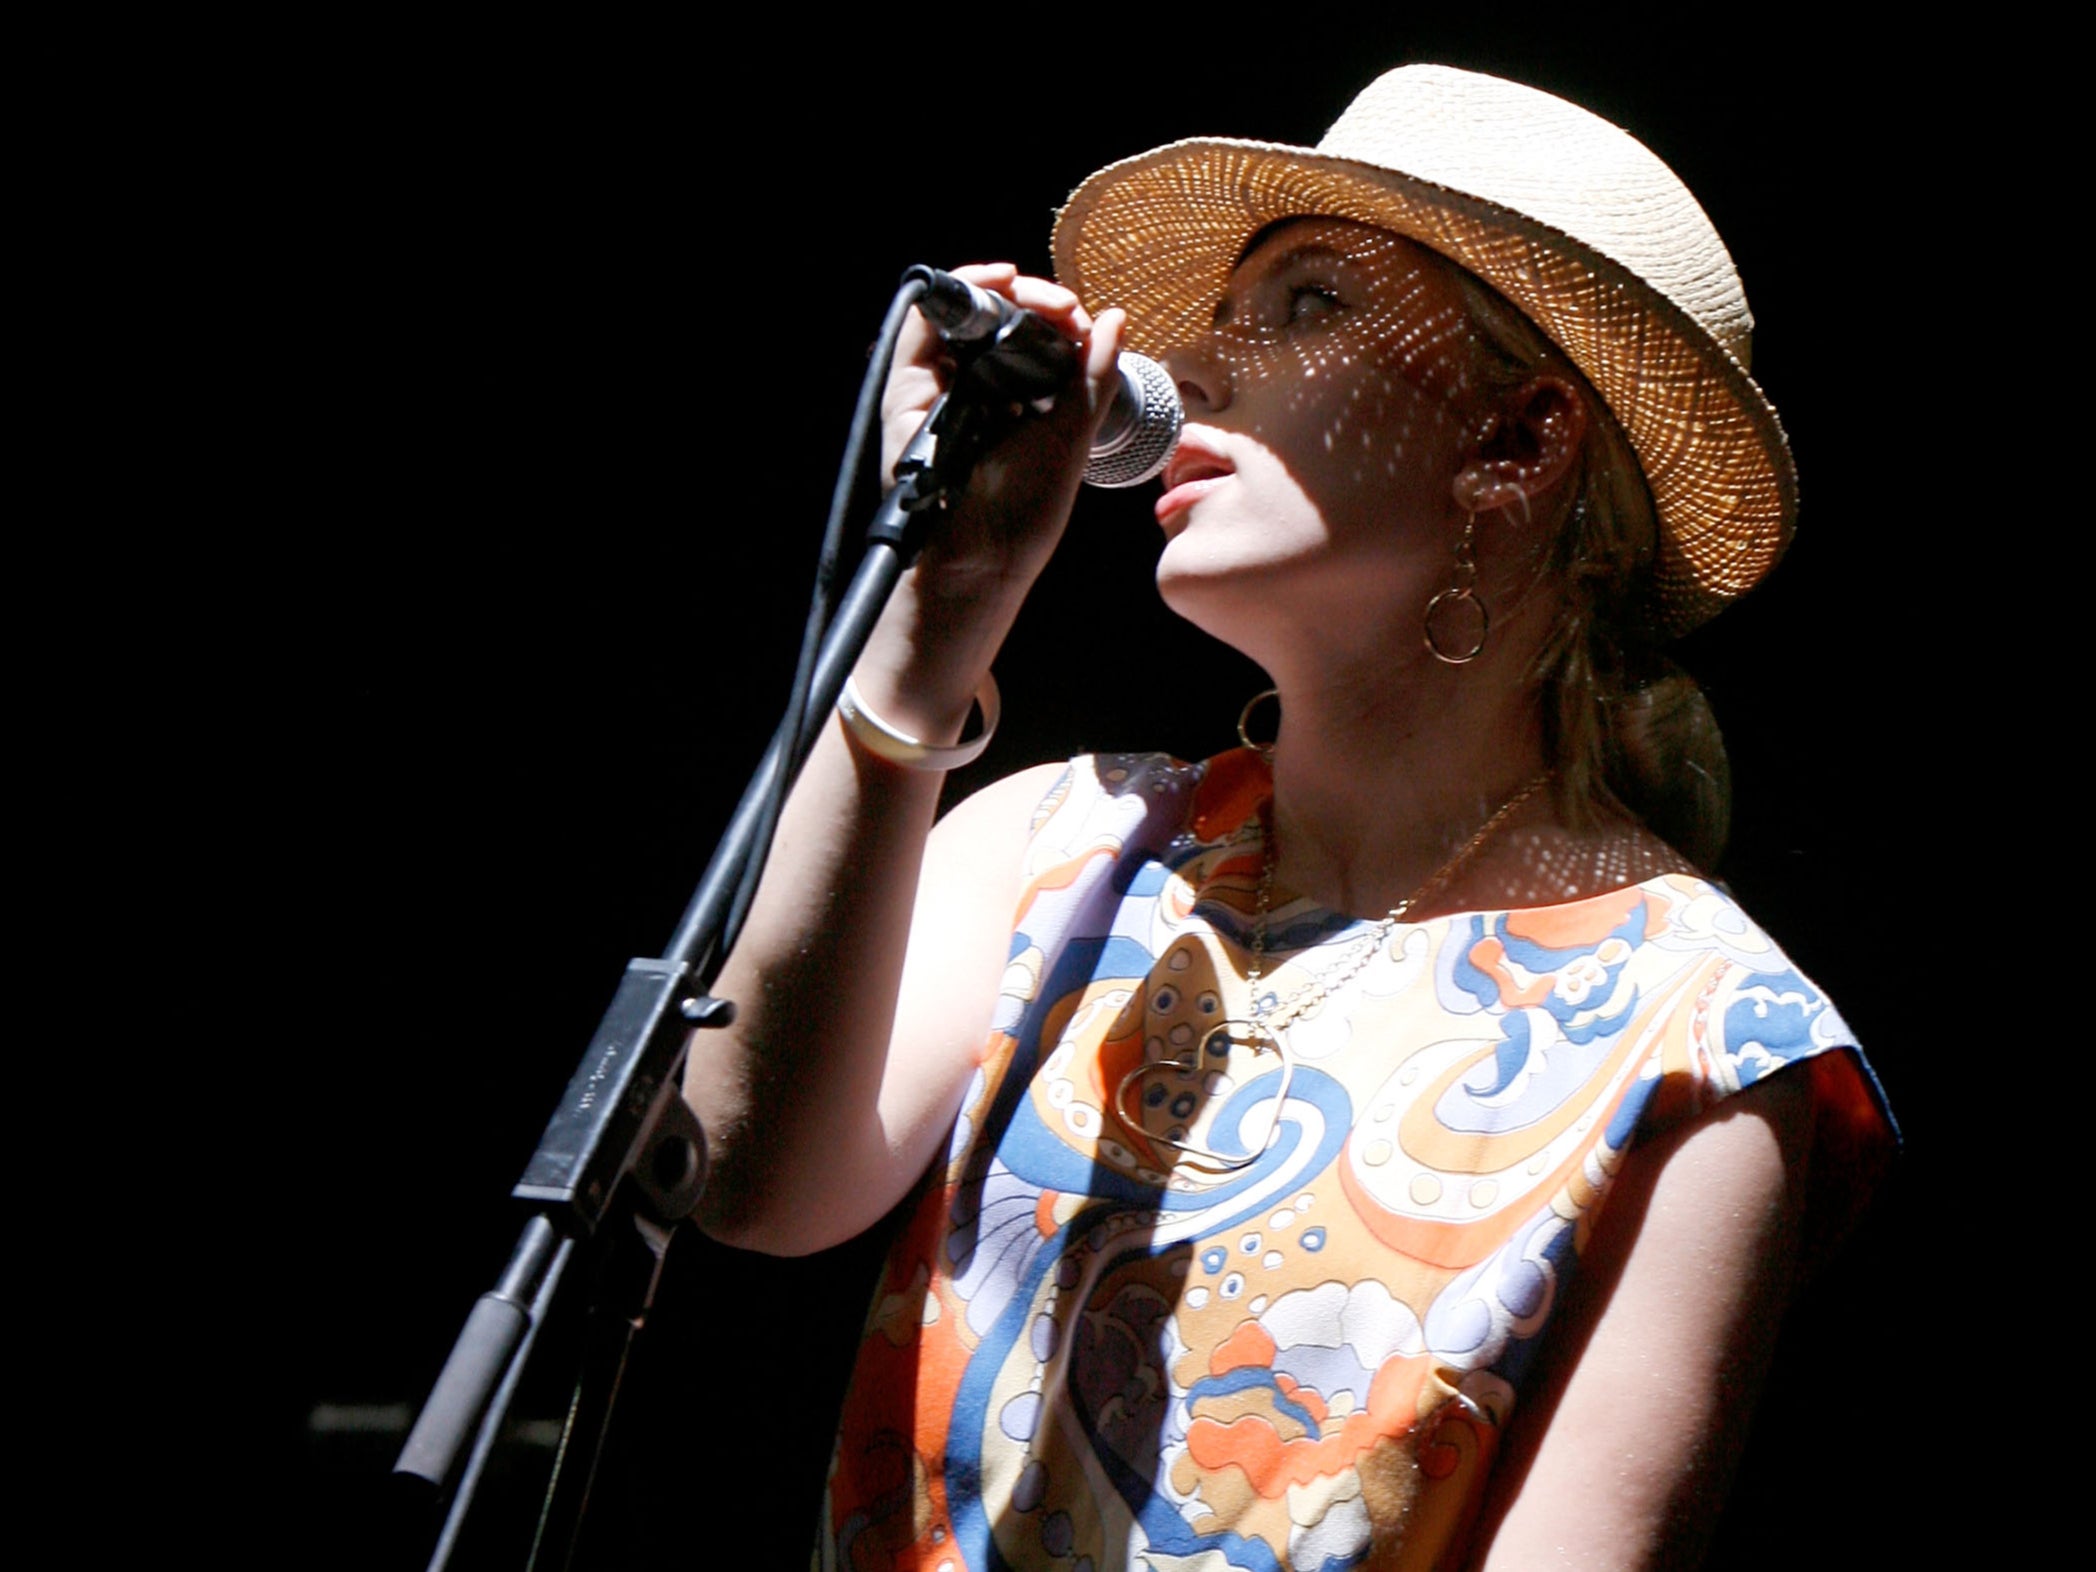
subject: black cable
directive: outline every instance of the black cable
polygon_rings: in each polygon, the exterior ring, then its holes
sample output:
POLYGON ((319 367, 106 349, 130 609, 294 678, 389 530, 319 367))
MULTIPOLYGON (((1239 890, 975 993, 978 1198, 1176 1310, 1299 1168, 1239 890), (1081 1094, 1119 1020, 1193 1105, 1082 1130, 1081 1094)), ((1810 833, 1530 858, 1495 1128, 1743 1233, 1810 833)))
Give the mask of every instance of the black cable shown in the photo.
POLYGON ((880 398, 906 316, 927 287, 921 279, 907 279, 892 301, 869 360, 835 483, 791 692, 775 739, 774 764, 766 782, 755 854, 745 863, 714 954, 723 958, 731 953, 758 887, 788 789, 813 742, 818 728, 807 726, 807 705, 817 657, 833 614, 836 582, 841 561, 846 520, 866 453, 868 435, 876 429, 880 398))

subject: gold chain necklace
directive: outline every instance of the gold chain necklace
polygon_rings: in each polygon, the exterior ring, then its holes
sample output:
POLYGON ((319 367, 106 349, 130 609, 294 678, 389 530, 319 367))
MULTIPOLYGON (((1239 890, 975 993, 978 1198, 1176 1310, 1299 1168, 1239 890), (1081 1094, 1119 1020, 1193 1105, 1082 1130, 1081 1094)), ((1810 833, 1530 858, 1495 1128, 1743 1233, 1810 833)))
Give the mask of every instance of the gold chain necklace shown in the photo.
POLYGON ((1370 932, 1360 937, 1358 955, 1322 977, 1308 978, 1289 998, 1266 1010, 1260 1007, 1256 990, 1267 960, 1272 881, 1275 867, 1275 838, 1267 821, 1271 805, 1261 811, 1262 865, 1251 962, 1245 977, 1255 1021, 1270 1031, 1285 1024, 1346 982, 1367 965, 1392 930, 1421 903, 1438 892, 1475 857, 1514 814, 1552 779, 1547 769, 1529 780, 1485 820, 1469 840, 1431 873, 1423 883, 1382 918, 1370 932))
POLYGON ((1552 778, 1547 769, 1528 781, 1485 820, 1473 836, 1367 933, 1356 938, 1354 953, 1324 975, 1309 978, 1288 997, 1269 1008, 1261 1006, 1256 991, 1267 964, 1275 840, 1265 809, 1261 812, 1262 864, 1251 961, 1245 977, 1253 1013, 1249 1018, 1228 1018, 1179 1056, 1143 1063, 1123 1076, 1114 1094, 1114 1115, 1131 1134, 1170 1148, 1190 1158, 1189 1167, 1226 1174, 1256 1161, 1273 1142, 1292 1082, 1294 1061, 1281 1030, 1364 969, 1407 914, 1441 889, 1473 859, 1514 814, 1552 778), (1281 1082, 1270 1098, 1260 1099, 1273 1113, 1256 1140, 1247 1139, 1242 1152, 1226 1153, 1191 1137, 1191 1126, 1199 1119, 1194 1092, 1206 1064, 1229 1058, 1232 1048, 1249 1048, 1254 1058, 1271 1053, 1281 1060, 1281 1082), (1148 1080, 1142 1099, 1174 1109, 1174 1123, 1167 1130, 1154 1130, 1128 1112, 1127 1092, 1148 1080), (1184 1083, 1176 1096, 1171 1095, 1173 1083, 1184 1083))

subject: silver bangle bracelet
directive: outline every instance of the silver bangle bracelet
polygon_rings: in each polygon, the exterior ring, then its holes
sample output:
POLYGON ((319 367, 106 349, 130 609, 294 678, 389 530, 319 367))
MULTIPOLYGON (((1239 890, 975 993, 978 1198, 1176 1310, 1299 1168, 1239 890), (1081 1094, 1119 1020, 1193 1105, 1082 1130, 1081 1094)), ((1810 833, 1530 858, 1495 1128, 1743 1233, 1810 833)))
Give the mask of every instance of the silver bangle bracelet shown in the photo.
POLYGON ((951 746, 933 746, 897 731, 867 707, 848 676, 837 703, 837 710, 851 736, 870 753, 899 766, 932 772, 951 770, 973 762, 984 752, 996 731, 1001 715, 1001 697, 993 675, 986 672, 974 698, 982 719, 978 735, 951 746))

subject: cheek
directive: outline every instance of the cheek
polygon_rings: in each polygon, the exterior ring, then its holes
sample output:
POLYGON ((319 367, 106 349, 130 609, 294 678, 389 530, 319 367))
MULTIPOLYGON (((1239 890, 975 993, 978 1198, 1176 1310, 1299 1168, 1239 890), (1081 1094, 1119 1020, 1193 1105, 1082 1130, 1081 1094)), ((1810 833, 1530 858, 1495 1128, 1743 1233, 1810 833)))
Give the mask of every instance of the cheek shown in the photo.
POLYGON ((1365 507, 1428 506, 1437 512, 1448 503, 1465 444, 1464 427, 1451 403, 1390 370, 1357 363, 1308 368, 1283 399, 1250 424, 1252 433, 1280 457, 1305 491, 1333 516, 1365 507))
POLYGON ((1373 370, 1334 388, 1325 407, 1322 474, 1326 481, 1381 490, 1415 491, 1429 488, 1437 494, 1450 488, 1463 439, 1461 423, 1449 402, 1387 371, 1373 370))
POLYGON ((1391 466, 1402 466, 1411 458, 1439 459, 1463 440, 1474 392, 1472 344, 1465 314, 1454 304, 1434 302, 1425 286, 1401 291, 1395 300, 1375 300, 1330 337, 1337 365, 1331 378, 1335 427, 1391 466))
POLYGON ((1423 270, 1379 277, 1357 310, 1340 324, 1337 336, 1365 363, 1407 382, 1425 396, 1452 403, 1463 401, 1469 390, 1473 364, 1473 337, 1468 316, 1452 284, 1423 270))
POLYGON ((1307 487, 1329 495, 1331 487, 1399 488, 1409 492, 1447 488, 1473 433, 1467 416, 1476 394, 1468 320, 1457 306, 1445 304, 1424 310, 1417 292, 1367 306, 1343 323, 1276 342, 1225 346, 1221 356, 1234 385, 1260 406, 1252 431, 1299 470, 1307 487))

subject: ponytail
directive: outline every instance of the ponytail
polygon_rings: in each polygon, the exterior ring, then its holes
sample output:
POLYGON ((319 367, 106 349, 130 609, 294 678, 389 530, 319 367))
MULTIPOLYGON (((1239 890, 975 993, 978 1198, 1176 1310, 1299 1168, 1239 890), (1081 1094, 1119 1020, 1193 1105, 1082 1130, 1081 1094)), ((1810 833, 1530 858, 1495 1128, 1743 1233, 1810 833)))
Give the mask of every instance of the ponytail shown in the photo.
POLYGON ((1528 318, 1482 281, 1451 263, 1489 362, 1488 376, 1511 390, 1546 368, 1575 382, 1586 397, 1590 417, 1574 501, 1557 535, 1551 565, 1564 594, 1559 622, 1540 652, 1534 674, 1541 688, 1546 747, 1554 766, 1554 806, 1566 826, 1583 830, 1614 811, 1632 815, 1706 872, 1716 865, 1728 838, 1731 799, 1729 762, 1714 714, 1694 679, 1665 655, 1650 615, 1659 526, 1640 463, 1614 416, 1583 376, 1528 318))
POLYGON ((1583 829, 1610 808, 1630 813, 1700 869, 1714 869, 1728 838, 1731 803, 1730 767, 1717 719, 1696 681, 1662 651, 1648 612, 1658 526, 1640 468, 1616 422, 1594 397, 1580 488, 1557 542, 1557 564, 1564 597, 1558 625, 1537 659, 1547 746, 1556 768, 1556 806, 1567 825, 1583 829))

